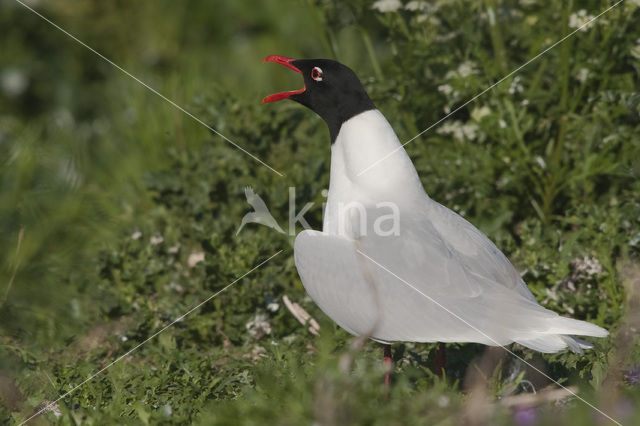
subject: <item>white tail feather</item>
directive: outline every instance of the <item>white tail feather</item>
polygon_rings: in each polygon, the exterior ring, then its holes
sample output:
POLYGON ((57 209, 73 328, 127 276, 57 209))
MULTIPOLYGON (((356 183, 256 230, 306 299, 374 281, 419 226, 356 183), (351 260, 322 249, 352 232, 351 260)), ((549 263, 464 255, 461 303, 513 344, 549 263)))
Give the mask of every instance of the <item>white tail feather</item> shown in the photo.
POLYGON ((539 333, 535 337, 524 339, 518 339, 516 342, 529 348, 545 353, 551 353, 560 351, 568 347, 574 352, 578 353, 582 353, 582 349, 588 349, 593 347, 593 344, 578 338, 572 336, 569 334, 584 335, 598 337, 605 337, 609 334, 608 331, 596 325, 587 322, 564 317, 557 317, 552 319, 552 324, 549 330, 545 333, 539 333))
POLYGON ((609 335, 608 331, 603 328, 591 323, 570 318, 562 317, 557 317, 552 319, 550 328, 547 332, 550 334, 566 334, 599 337, 605 337, 609 335))

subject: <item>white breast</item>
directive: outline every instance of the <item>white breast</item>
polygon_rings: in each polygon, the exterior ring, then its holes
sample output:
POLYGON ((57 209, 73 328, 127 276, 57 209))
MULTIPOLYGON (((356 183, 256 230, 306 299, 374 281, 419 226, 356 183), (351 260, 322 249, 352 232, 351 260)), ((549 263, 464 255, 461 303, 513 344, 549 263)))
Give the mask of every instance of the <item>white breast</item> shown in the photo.
POLYGON ((407 208, 417 203, 423 204, 429 200, 424 190, 414 167, 386 118, 377 110, 370 110, 355 116, 344 123, 332 147, 329 194, 324 218, 323 231, 332 234, 344 234, 338 224, 349 223, 353 220, 353 212, 348 205, 355 203, 369 209, 375 208, 378 204, 388 202, 407 208), (371 165, 393 151, 393 154, 380 163, 360 174, 371 165))

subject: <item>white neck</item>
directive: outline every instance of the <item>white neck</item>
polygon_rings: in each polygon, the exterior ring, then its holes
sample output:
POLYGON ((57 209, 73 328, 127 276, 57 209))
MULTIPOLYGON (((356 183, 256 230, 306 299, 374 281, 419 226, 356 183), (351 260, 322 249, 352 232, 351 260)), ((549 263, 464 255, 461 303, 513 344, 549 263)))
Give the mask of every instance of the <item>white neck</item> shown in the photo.
POLYGON ((387 120, 378 110, 369 110, 353 117, 342 124, 335 142, 332 147, 329 195, 324 220, 324 230, 330 233, 338 218, 340 205, 356 202, 372 207, 381 202, 392 202, 404 207, 419 200, 427 198, 414 166, 405 151, 387 120))

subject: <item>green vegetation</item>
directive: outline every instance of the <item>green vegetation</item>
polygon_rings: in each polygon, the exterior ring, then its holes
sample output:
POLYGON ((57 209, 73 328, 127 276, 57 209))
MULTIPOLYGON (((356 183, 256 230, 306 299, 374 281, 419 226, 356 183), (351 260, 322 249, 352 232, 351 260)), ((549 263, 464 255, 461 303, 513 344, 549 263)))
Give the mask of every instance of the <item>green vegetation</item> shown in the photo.
MULTIPOLYGON (((266 2, 141 1, 117 2, 28 1, 40 12, 287 176, 279 177, 17 3, 0 1, 1 46, 0 53, 0 422, 20 424, 47 401, 51 402, 274 254, 281 253, 69 395, 31 422, 42 424, 197 423, 208 424, 455 424, 465 417, 497 423, 590 424, 603 418, 576 397, 532 408, 505 408, 504 400, 552 383, 509 354, 497 361, 479 344, 448 344, 445 378, 432 373, 437 344, 396 344, 391 390, 385 397, 380 344, 359 342, 333 324, 306 296, 293 265, 292 238, 255 224, 235 233, 248 208, 242 189, 252 185, 284 229, 291 185, 296 188, 297 212, 308 202, 316 203, 305 217, 314 228, 321 228, 322 190, 328 187, 329 139, 324 123, 311 112, 291 102, 260 106, 260 99, 271 92, 300 88, 299 76, 259 62, 269 54, 335 58, 355 69, 402 141, 408 140, 615 2, 458 1, 408 2, 395 11, 382 11, 401 2, 309 0, 266 2), (317 319, 321 328, 318 337, 307 331, 284 305, 285 295, 317 319), (487 380, 472 380, 479 369, 487 380)), ((612 331, 585 354, 541 355, 515 345, 509 348, 561 383, 578 387, 580 396, 624 424, 640 423, 640 345, 637 340, 640 303, 640 17, 637 1, 626 1, 406 146, 431 197, 459 212, 491 237, 519 269, 540 303, 560 314, 591 321, 612 331)))

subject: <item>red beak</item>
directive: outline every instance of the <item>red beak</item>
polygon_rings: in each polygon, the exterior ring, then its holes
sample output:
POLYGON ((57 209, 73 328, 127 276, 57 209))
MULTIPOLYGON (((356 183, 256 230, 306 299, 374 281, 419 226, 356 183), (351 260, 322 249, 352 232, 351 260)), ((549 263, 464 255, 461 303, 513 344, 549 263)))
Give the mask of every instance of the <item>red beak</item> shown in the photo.
MULTIPOLYGON (((278 55, 270 55, 263 60, 263 63, 268 62, 274 62, 285 66, 299 73, 302 73, 300 69, 299 69, 290 63, 296 60, 295 59, 282 56, 278 55)), ((298 90, 281 92, 270 95, 264 98, 261 103, 266 103, 273 102, 288 98, 294 95, 302 93, 306 90, 306 86, 302 86, 304 87, 298 90)))

